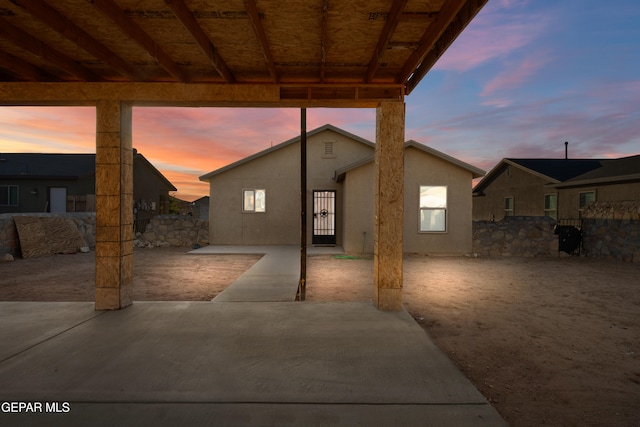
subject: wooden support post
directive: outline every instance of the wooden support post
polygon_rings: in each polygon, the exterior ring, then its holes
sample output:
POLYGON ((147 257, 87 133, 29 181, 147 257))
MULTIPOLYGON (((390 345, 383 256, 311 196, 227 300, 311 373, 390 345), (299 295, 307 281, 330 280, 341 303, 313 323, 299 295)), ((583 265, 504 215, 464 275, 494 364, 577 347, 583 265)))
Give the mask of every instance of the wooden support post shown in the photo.
POLYGON ((133 162, 132 139, 132 105, 110 100, 97 102, 96 109, 96 257, 95 265, 96 297, 95 306, 96 310, 122 309, 132 303, 133 272, 133 162))
POLYGON ((307 207, 307 142, 306 119, 306 108, 301 108, 301 131, 300 148, 301 188, 300 196, 301 198, 301 222, 300 249, 301 253, 300 272, 300 278, 298 294, 298 299, 304 301, 306 292, 306 270, 307 256, 306 252, 307 240, 307 217, 306 213, 307 207))
POLYGON ((404 167, 404 138, 405 106, 403 102, 381 102, 377 109, 376 120, 375 175, 374 216, 374 303, 378 309, 386 311, 397 311, 402 309, 403 257, 403 217, 404 167))

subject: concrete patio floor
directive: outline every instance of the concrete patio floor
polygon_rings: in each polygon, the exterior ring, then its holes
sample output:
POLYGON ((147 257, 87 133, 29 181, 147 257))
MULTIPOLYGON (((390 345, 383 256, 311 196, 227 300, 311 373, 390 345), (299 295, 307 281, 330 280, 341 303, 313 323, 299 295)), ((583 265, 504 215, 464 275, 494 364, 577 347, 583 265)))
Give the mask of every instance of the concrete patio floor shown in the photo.
MULTIPOLYGON (((95 312, 93 303, 0 302, 0 425, 98 426, 127 425, 288 426, 496 426, 507 425, 497 412, 433 342, 407 312, 380 312, 369 303, 259 302, 247 302, 137 302, 122 311, 95 312), (29 403, 36 412, 12 412, 20 407, 20 402, 29 403), (52 403, 57 403, 58 413, 52 412, 52 403)), ((264 264, 261 269, 279 274, 278 270, 264 264)))

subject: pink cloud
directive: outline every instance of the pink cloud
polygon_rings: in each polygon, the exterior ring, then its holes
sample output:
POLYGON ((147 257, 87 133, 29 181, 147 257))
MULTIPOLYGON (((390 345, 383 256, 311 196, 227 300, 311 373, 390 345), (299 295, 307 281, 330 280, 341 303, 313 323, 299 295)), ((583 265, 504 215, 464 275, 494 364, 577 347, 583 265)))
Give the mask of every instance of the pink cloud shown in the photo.
POLYGON ((95 109, 90 107, 0 107, 0 151, 11 152, 81 152, 88 153, 95 152, 95 109))
POLYGON ((512 13, 504 14, 502 10, 513 8, 516 2, 504 1, 500 3, 489 3, 463 32, 437 63, 434 68, 439 70, 463 72, 477 67, 493 59, 506 57, 513 52, 520 51, 526 46, 532 44, 550 26, 552 17, 545 15, 518 14, 512 13))
MULTIPOLYGON (((550 60, 547 54, 530 55, 520 62, 506 68, 487 83, 481 92, 479 96, 486 97, 500 91, 517 88, 532 77, 536 72, 544 67, 550 60)), ((509 105, 505 99, 488 100, 484 105, 495 105, 504 106, 509 105)))

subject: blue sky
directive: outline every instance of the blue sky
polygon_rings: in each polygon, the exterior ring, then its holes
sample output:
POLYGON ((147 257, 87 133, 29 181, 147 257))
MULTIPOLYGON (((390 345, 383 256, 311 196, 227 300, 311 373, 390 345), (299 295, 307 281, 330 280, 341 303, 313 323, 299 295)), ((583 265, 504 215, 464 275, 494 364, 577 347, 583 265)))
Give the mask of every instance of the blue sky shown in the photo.
MULTIPOLYGON (((504 157, 564 157, 564 141, 569 141, 569 156, 585 158, 620 157, 640 153, 640 24, 640 2, 636 0, 613 0, 609 2, 590 0, 490 0, 406 100, 407 112, 405 136, 444 152, 488 171, 504 157)), ((134 108, 134 146, 169 178, 178 189, 177 196, 191 200, 207 194, 207 186, 198 181, 198 176, 297 135, 299 131, 299 109, 188 109, 134 108)), ((0 152, 95 152, 95 112, 93 108, 22 108, 0 108, 0 152)), ((371 140, 375 141, 375 110, 308 109, 308 130, 329 123, 371 140)))

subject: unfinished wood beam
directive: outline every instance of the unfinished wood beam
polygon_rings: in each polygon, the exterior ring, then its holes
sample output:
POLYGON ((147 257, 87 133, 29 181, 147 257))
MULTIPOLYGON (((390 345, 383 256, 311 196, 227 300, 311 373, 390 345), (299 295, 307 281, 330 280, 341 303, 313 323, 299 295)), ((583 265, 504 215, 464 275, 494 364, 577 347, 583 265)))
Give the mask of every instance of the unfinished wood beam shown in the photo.
POLYGON ((191 35, 196 43, 211 62, 214 68, 227 83, 235 83, 235 77, 222 58, 207 35, 201 27, 183 0, 164 0, 177 18, 191 35))
POLYGON ((406 85, 407 95, 411 92, 428 72, 456 38, 485 4, 488 0, 469 0, 457 14, 438 40, 424 57, 419 65, 408 79, 406 85))
POLYGON ((327 32, 328 20, 328 0, 323 0, 323 7, 321 29, 321 47, 320 70, 320 82, 324 82, 325 78, 326 62, 326 48, 327 38, 328 30, 327 32))
POLYGON ((469 0, 465 2, 458 2, 450 1, 446 2, 438 14, 436 20, 429 25, 420 39, 420 46, 410 56, 396 81, 401 82, 407 82, 407 94, 413 90, 444 52, 471 20, 488 0, 469 0), (437 45, 441 46, 435 52, 432 48, 437 45), (459 17, 459 12, 464 18, 459 17), (431 55, 426 58, 430 51, 431 55), (430 42, 436 40, 435 44, 430 42))
MULTIPOLYGON (((57 67, 84 81, 102 81, 102 79, 76 62, 35 37, 0 17, 0 36, 28 52, 39 57, 57 67)), ((53 82, 60 79, 53 78, 53 82)))
POLYGON ((189 82, 189 80, 184 72, 156 42, 133 20, 125 14, 121 8, 111 0, 89 0, 97 9, 110 19, 126 34, 136 43, 145 49, 150 56, 154 58, 159 65, 180 82, 185 83, 189 82))
POLYGON ((133 103, 140 106, 181 106, 204 107, 283 107, 302 108, 306 107, 367 108, 374 108, 383 100, 403 101, 404 86, 399 84, 385 85, 322 85, 224 84, 200 84, 123 82, 94 83, 90 82, 65 82, 61 83, 47 82, 0 82, 0 105, 10 106, 27 105, 95 105, 95 99, 120 100, 133 103), (335 93, 347 95, 336 98, 335 93))
POLYGON ((114 310, 124 308, 132 303, 133 283, 133 159, 132 136, 132 105, 115 100, 103 100, 96 103, 96 183, 95 187, 96 201, 96 241, 95 260, 96 310, 114 310))
POLYGON ((6 70, 11 74, 19 79, 32 82, 45 81, 57 81, 58 78, 45 72, 25 61, 12 55, 0 50, 0 67, 6 70))
POLYGON ((374 304, 380 311, 402 311, 402 263, 404 216, 404 142, 405 108, 404 102, 381 102, 376 111, 376 144, 375 157, 373 263, 374 304))
POLYGON ((80 47, 96 58, 104 62, 129 79, 135 81, 140 81, 144 79, 136 68, 121 58, 115 53, 95 39, 89 34, 83 30, 70 20, 48 4, 39 0, 21 0, 17 4, 25 9, 32 15, 37 18, 64 37, 80 47))
POLYGON ((260 44, 262 52, 267 63, 270 75, 274 83, 278 83, 279 79, 270 47, 264 28, 260 19, 259 11, 258 11, 255 0, 244 0, 244 4, 255 34, 260 44))
POLYGON ((371 83, 376 72, 381 59, 385 50, 386 50, 399 21, 399 18, 403 11, 408 0, 395 0, 392 5, 389 14, 386 19, 384 27, 381 33, 373 55, 369 63, 365 80, 366 83, 371 83))
POLYGON ((402 309, 404 204, 404 148, 405 104, 401 102, 381 102, 376 111, 376 132, 374 194, 374 304, 380 311, 398 311, 402 309))

